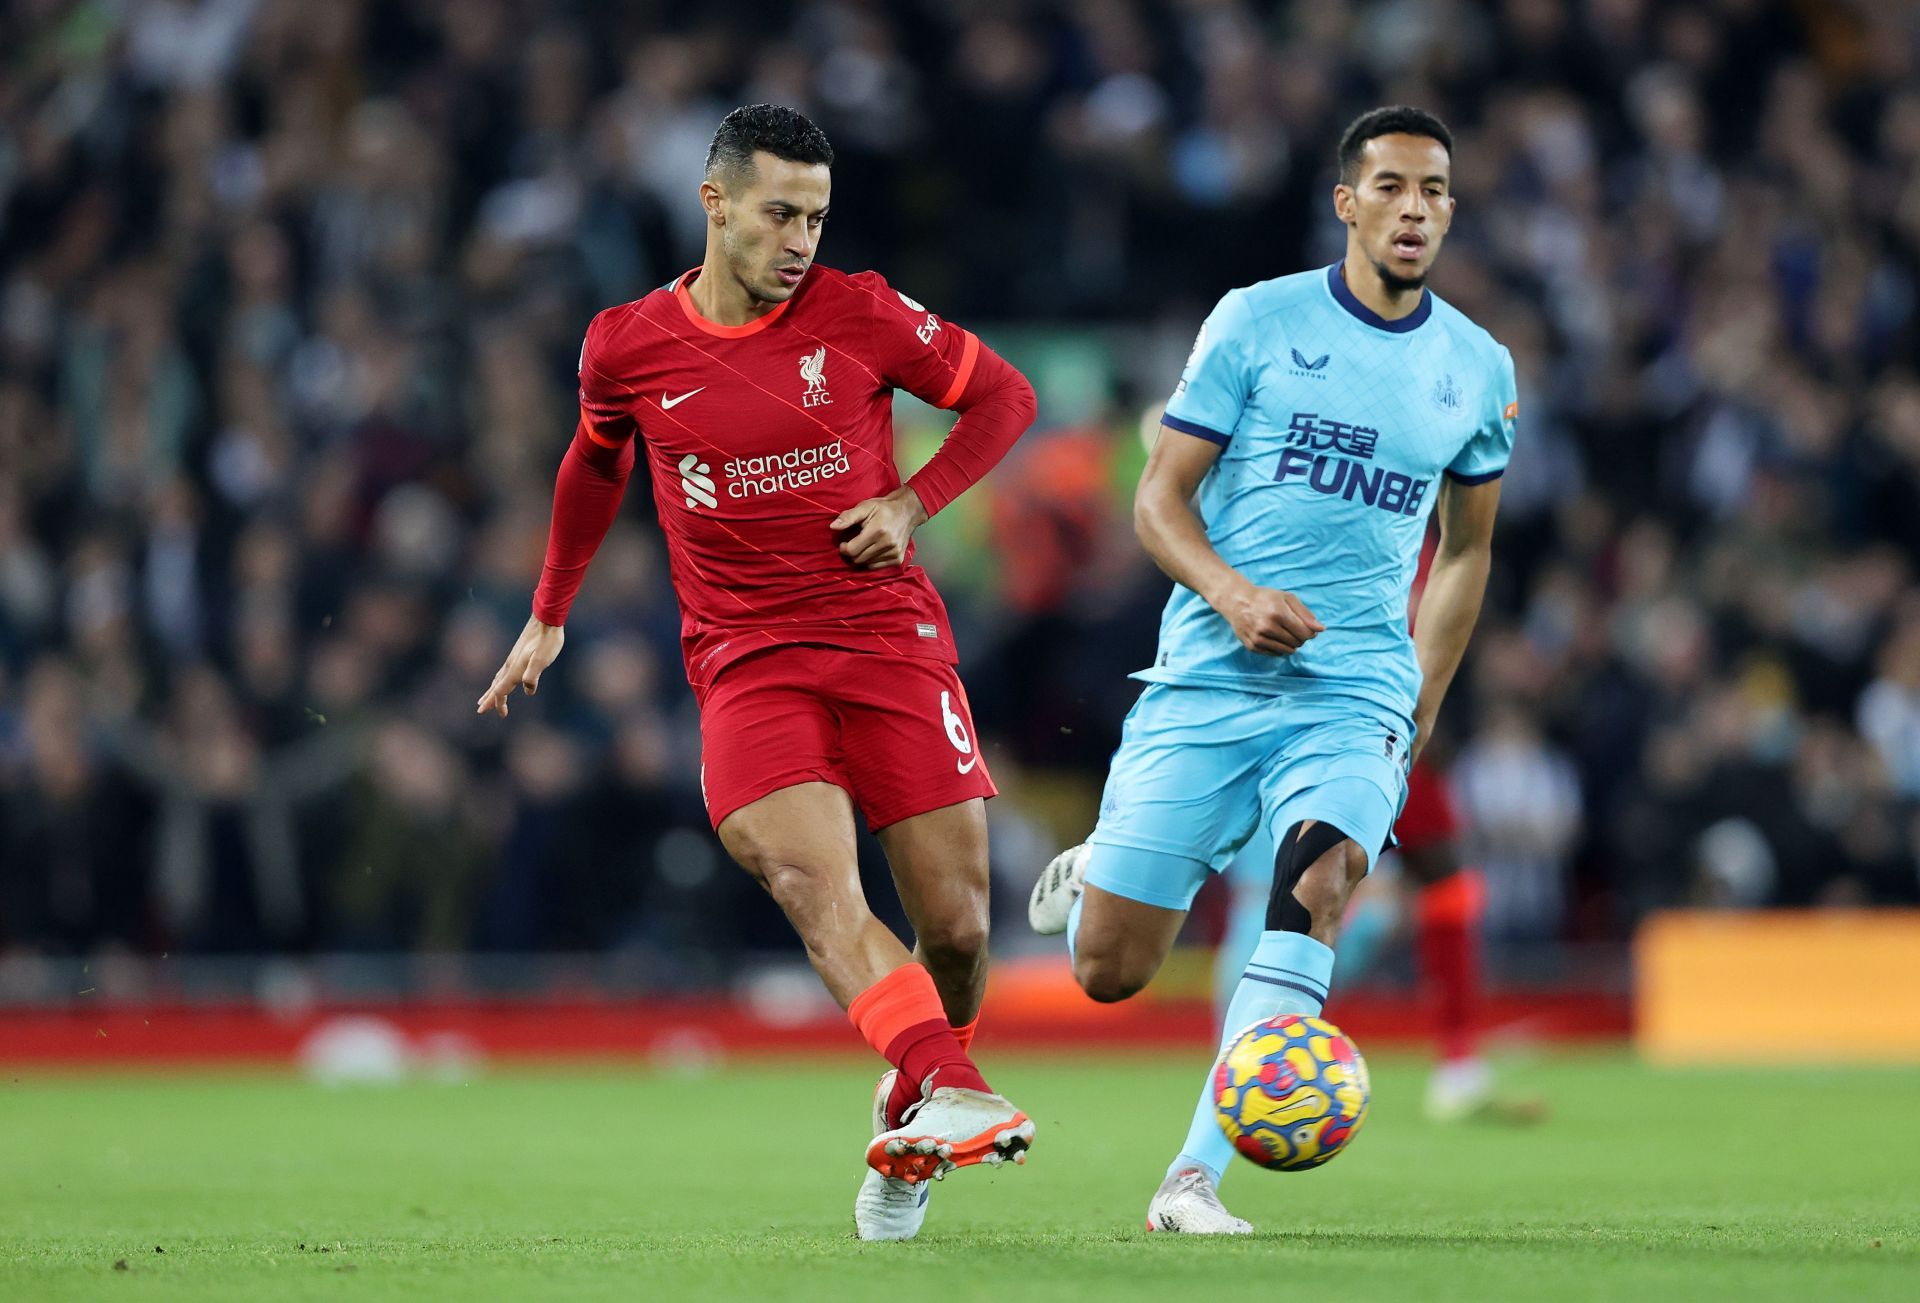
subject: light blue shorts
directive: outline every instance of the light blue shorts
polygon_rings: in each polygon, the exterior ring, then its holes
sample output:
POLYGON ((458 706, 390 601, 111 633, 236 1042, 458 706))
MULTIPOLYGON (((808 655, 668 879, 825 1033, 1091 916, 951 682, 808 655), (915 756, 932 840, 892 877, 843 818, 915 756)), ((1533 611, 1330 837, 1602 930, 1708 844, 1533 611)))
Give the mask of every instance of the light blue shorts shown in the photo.
POLYGON ((1404 801, 1413 725, 1395 711, 1360 698, 1269 695, 1198 686, 1150 684, 1130 711, 1107 780, 1086 881, 1107 891, 1162 908, 1187 909, 1209 872, 1221 872, 1258 830, 1278 846, 1291 826, 1306 819, 1331 823, 1360 845, 1372 866, 1404 801))

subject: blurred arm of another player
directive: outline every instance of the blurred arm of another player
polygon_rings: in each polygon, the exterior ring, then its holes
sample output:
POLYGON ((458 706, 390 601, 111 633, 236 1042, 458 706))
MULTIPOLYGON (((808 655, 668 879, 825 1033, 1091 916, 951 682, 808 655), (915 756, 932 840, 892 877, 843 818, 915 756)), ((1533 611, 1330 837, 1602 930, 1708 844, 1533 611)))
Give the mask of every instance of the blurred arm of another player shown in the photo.
POLYGON ((1439 545, 1430 566, 1414 632, 1416 654, 1423 675, 1414 720, 1416 731, 1413 752, 1415 760, 1430 739, 1441 703, 1459 665, 1479 615, 1490 570, 1492 538, 1501 485, 1498 478, 1475 484, 1445 479, 1434 511, 1439 524, 1439 545))
POLYGON ((637 424, 619 400, 617 390, 596 363, 595 353, 604 313, 590 327, 580 356, 580 417, 557 476, 547 552, 530 617, 496 676, 477 704, 476 713, 508 714, 508 702, 516 686, 530 696, 536 691, 541 674, 558 658, 564 642, 564 622, 591 560, 615 518, 634 464, 637 424))
POLYGON ((863 500, 837 515, 830 525, 835 532, 855 531, 838 545, 841 553, 855 568, 872 569, 905 564, 913 531, 986 475, 1036 419, 1037 399, 1026 377, 974 336, 894 291, 874 272, 853 278, 864 283, 873 298, 872 344, 886 380, 935 406, 961 414, 934 456, 899 488, 881 497, 863 500))
POLYGON ((1238 639, 1248 650, 1271 655, 1288 655, 1325 629, 1300 599, 1285 591, 1257 586, 1225 562, 1214 549, 1191 502, 1203 478, 1221 454, 1225 445, 1162 424, 1136 491, 1134 510, 1135 533, 1161 569, 1177 582, 1196 593, 1227 621, 1238 639))

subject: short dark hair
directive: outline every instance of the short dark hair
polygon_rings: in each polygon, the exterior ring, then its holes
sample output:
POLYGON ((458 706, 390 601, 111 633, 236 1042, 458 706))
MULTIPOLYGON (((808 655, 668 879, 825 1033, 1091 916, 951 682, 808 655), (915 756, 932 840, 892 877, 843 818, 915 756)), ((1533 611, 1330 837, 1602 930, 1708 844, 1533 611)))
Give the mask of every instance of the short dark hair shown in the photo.
POLYGON ((1359 181, 1363 148, 1370 139, 1389 134, 1406 134, 1429 137, 1440 142, 1451 156, 1453 141, 1451 132, 1439 118, 1424 110, 1412 106, 1399 105, 1375 108, 1355 119, 1342 135, 1338 146, 1339 179, 1342 184, 1352 186, 1359 181))
POLYGON ((754 152, 763 151, 779 159, 805 164, 831 166, 835 155, 823 131, 804 115, 783 105, 757 104, 738 107, 723 118, 712 140, 706 162, 706 175, 710 177, 719 172, 751 171, 754 152))

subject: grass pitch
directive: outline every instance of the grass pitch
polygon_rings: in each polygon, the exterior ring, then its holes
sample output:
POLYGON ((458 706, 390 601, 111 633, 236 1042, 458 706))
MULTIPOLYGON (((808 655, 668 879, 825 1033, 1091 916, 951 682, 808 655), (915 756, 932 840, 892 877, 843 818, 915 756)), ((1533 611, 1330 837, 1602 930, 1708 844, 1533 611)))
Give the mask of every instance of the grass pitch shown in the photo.
POLYGON ((965 1170, 938 1187, 922 1239, 907 1245, 860 1245, 850 1225, 873 1071, 866 1062, 744 1065, 699 1078, 614 1069, 493 1072, 469 1084, 325 1089, 277 1075, 55 1076, 18 1069, 0 1074, 0 1299, 546 1298, 840 1300, 1415 1299, 1920 1298, 1920 1071, 1652 1071, 1619 1056, 1558 1057, 1513 1071, 1509 1080, 1550 1100, 1553 1119, 1530 1131, 1427 1125, 1417 1112, 1424 1067, 1408 1059, 1375 1062, 1373 1112, 1351 1151, 1318 1172, 1272 1175, 1240 1163, 1225 1187, 1229 1203, 1263 1231, 1249 1240, 1197 1240, 1145 1233, 1143 1207, 1182 1133, 1201 1066, 1192 1056, 1016 1058, 991 1053, 987 1071, 1041 1123, 1031 1163, 1016 1171, 965 1170))

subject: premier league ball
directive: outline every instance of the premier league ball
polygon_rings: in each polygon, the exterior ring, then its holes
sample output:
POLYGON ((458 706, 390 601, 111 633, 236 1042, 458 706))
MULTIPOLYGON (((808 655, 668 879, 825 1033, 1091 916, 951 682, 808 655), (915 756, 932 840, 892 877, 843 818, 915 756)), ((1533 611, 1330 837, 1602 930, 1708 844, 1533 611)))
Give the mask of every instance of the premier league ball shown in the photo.
POLYGON ((1215 1067, 1213 1092, 1217 1121, 1238 1152, 1266 1169, 1288 1171, 1311 1169, 1330 1160, 1345 1148, 1366 1117, 1370 1092, 1367 1068, 1357 1048, 1337 1027, 1319 1018, 1285 1014, 1256 1023, 1233 1038, 1215 1067))

